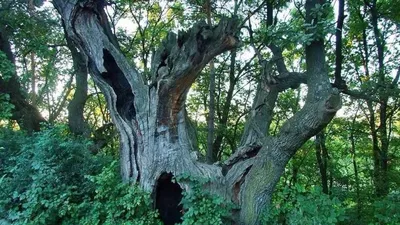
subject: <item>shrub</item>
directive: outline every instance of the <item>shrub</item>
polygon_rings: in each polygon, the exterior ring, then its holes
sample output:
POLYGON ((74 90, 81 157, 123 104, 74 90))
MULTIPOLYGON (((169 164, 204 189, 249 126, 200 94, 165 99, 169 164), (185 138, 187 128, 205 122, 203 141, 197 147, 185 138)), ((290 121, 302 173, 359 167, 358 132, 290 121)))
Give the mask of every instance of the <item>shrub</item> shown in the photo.
POLYGON ((309 192, 306 192, 305 188, 297 184, 294 188, 284 188, 283 191, 277 193, 277 194, 271 208, 266 211, 263 216, 263 224, 291 224, 295 225, 300 224, 318 225, 323 224, 323 225, 336 224, 340 221, 344 220, 344 215, 345 211, 344 208, 337 198, 332 198, 329 196, 322 193, 321 188, 317 187, 312 188, 309 192))
POLYGON ((204 191, 204 186, 208 184, 208 180, 196 178, 188 176, 181 176, 176 179, 180 182, 184 181, 190 183, 191 190, 183 193, 183 197, 182 201, 184 212, 182 225, 216 225, 227 224, 227 220, 231 217, 232 210, 234 209, 234 205, 232 203, 228 203, 220 196, 204 191))
POLYGON ((110 161, 107 157, 101 156, 94 156, 87 150, 90 143, 86 140, 82 138, 75 138, 69 137, 64 127, 56 127, 54 128, 45 130, 32 136, 27 136, 20 132, 14 132, 7 130, 2 130, 0 140, 0 152, 1 158, 4 163, 0 169, 2 179, 0 185, 0 216, 15 224, 59 224, 63 217, 67 216, 65 213, 72 203, 79 203, 83 196, 94 191, 94 185, 86 180, 84 174, 98 174, 105 163, 110 161))
POLYGON ((389 225, 393 225, 400 224, 400 194, 399 192, 395 192, 390 194, 384 198, 376 201, 372 204, 374 215, 374 222, 370 223, 370 225, 378 225, 382 224, 389 225))
POLYGON ((39 132, 32 136, 28 136, 21 132, 16 132, 5 129, 0 131, 0 218, 4 218, 0 223, 25 224, 50 224, 123 224, 146 225, 160 224, 156 212, 152 210, 150 196, 142 191, 137 187, 122 183, 118 176, 117 162, 102 154, 94 155, 90 153, 89 148, 91 143, 87 140, 70 136, 65 128, 59 126, 39 132))
POLYGON ((110 224, 121 225, 119 224, 146 225, 160 225, 162 224, 158 218, 158 213, 152 209, 152 202, 149 193, 142 191, 139 187, 130 185, 126 183, 122 183, 117 172, 117 163, 115 160, 111 165, 106 167, 99 175, 86 177, 95 184, 96 188, 94 197, 85 199, 83 203, 75 206, 73 210, 75 211, 71 222, 67 220, 65 224, 80 224, 85 225, 110 224))

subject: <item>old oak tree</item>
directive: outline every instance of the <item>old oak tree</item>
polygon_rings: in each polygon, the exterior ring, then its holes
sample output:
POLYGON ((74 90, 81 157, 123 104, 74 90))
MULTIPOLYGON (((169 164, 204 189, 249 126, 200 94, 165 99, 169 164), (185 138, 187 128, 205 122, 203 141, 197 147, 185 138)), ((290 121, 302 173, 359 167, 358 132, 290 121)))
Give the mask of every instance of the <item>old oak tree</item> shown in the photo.
MULTIPOLYGON (((324 3, 320 0, 307 0, 305 21, 309 26, 306 32, 312 37, 305 47, 306 61, 306 73, 289 72, 283 61, 280 47, 272 45, 268 46, 274 54, 274 59, 269 61, 260 59, 263 69, 257 90, 252 109, 248 116, 240 146, 230 158, 223 162, 211 165, 199 161, 192 153, 197 151, 185 109, 185 101, 189 90, 201 71, 215 56, 238 47, 240 42, 237 36, 243 24, 236 19, 223 19, 215 26, 211 27, 204 22, 198 22, 189 30, 178 34, 170 33, 155 53, 152 60, 151 81, 147 81, 121 53, 116 38, 112 33, 104 9, 104 1, 90 0, 54 0, 53 4, 61 15, 67 34, 79 50, 85 54, 91 75, 105 96, 111 115, 120 135, 120 152, 122 177, 126 181, 138 183, 142 188, 153 193, 162 219, 168 223, 165 214, 179 203, 179 199, 170 199, 175 205, 162 205, 163 198, 180 197, 181 189, 190 189, 189 184, 183 182, 175 186, 171 181, 172 177, 187 174, 194 177, 211 179, 207 189, 237 204, 239 208, 232 217, 235 224, 259 224, 260 214, 270 202, 273 191, 287 163, 300 147, 311 137, 315 135, 329 123, 341 105, 339 91, 330 84, 325 59, 324 36, 317 28, 317 24, 326 15, 315 12, 315 7, 324 3), (276 99, 279 93, 289 88, 298 87, 301 82, 307 84, 308 90, 304 106, 288 120, 284 124, 277 135, 271 136, 268 132, 276 99), (271 79, 268 68, 272 63, 276 64, 279 75, 271 79)), ((272 15, 272 7, 270 3, 269 14, 272 15)))

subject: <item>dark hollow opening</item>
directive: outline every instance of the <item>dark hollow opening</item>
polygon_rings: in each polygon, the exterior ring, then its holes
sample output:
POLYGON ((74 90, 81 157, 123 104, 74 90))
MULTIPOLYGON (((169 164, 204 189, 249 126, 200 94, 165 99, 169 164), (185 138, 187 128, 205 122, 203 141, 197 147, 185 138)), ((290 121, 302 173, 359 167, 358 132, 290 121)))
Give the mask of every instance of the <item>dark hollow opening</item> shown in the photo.
POLYGON ((157 182, 156 191, 156 208, 158 209, 161 219, 165 225, 173 225, 177 223, 182 223, 182 206, 180 203, 182 199, 182 189, 179 184, 172 182, 173 175, 170 173, 163 173, 159 178, 157 182))
POLYGON ((134 98, 131 87, 127 79, 124 74, 119 67, 114 58, 108 50, 103 49, 103 54, 104 66, 108 72, 103 72, 102 75, 103 79, 112 87, 114 91, 117 96, 116 106, 119 113, 123 116, 128 119, 132 119, 136 114, 133 102, 134 98))

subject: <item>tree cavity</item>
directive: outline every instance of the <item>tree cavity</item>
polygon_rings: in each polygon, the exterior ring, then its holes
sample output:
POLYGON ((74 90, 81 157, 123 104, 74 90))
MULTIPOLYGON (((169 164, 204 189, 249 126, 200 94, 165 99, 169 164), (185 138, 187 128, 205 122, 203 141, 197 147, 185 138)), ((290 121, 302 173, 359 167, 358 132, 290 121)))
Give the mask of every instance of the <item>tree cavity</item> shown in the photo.
POLYGON ((182 199, 182 189, 178 183, 172 181, 173 177, 172 173, 166 173, 162 173, 157 181, 157 185, 155 191, 156 199, 155 204, 160 214, 161 219, 165 225, 173 225, 177 223, 182 223, 182 211, 183 209, 180 203, 182 199))
POLYGON ((107 71, 101 74, 103 79, 112 87, 117 97, 116 103, 116 107, 119 114, 126 119, 130 120, 134 118, 136 114, 136 111, 134 105, 134 96, 130 85, 124 74, 119 67, 111 53, 107 49, 103 49, 103 60, 104 66, 107 71))

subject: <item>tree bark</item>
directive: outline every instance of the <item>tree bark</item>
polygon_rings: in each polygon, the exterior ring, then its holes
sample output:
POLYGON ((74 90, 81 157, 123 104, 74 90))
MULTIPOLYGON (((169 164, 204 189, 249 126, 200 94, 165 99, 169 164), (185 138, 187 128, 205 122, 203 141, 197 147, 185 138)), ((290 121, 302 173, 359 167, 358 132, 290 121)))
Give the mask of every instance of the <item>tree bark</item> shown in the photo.
MULTIPOLYGON (((215 67, 214 62, 212 59, 210 63, 209 62, 210 71, 209 78, 210 76, 209 83, 210 81, 209 88, 209 105, 208 122, 207 120, 208 125, 207 146, 207 152, 206 154, 207 162, 211 164, 217 161, 217 152, 214 150, 213 145, 215 134, 215 91, 216 87, 215 80, 215 67)), ((211 9, 211 0, 206 1, 206 7, 207 23, 210 27, 212 26, 211 9)))
POLYGON ((328 176, 327 172, 328 164, 328 154, 327 149, 325 143, 325 135, 324 131, 322 131, 316 135, 315 144, 316 156, 321 179, 322 189, 323 193, 328 194, 329 194, 328 183, 328 176))
POLYGON ((87 60, 84 54, 78 51, 73 44, 73 42, 65 30, 65 25, 63 24, 67 46, 70 50, 73 62, 73 66, 75 77, 76 88, 75 89, 74 95, 68 106, 68 124, 71 132, 77 135, 81 135, 88 136, 90 132, 89 127, 84 117, 84 107, 87 99, 88 83, 87 79, 88 77, 87 60))
POLYGON ((357 202, 357 219, 361 220, 361 207, 362 207, 360 195, 360 185, 359 178, 358 167, 356 158, 357 158, 356 152, 356 148, 355 131, 355 125, 358 112, 357 111, 355 115, 354 115, 350 131, 351 150, 350 150, 352 157, 353 168, 355 177, 356 194, 357 202))
MULTIPOLYGON (((244 141, 234 155, 220 165, 209 165, 199 162, 192 153, 197 150, 186 115, 184 105, 189 88, 204 67, 217 55, 237 47, 239 42, 235 36, 237 29, 237 19, 222 19, 218 25, 212 27, 203 22, 197 23, 189 30, 178 35, 170 33, 153 57, 151 69, 152 85, 147 85, 143 78, 121 53, 111 34, 101 1, 54 0, 53 3, 61 15, 66 27, 67 32, 81 52, 86 54, 90 71, 94 80, 104 94, 114 123, 120 134, 121 173, 124 180, 137 183, 146 190, 154 193, 156 205, 161 205, 162 197, 179 191, 179 186, 184 189, 190 189, 189 183, 180 183, 178 187, 168 183, 172 176, 187 174, 193 177, 212 178, 212 182, 206 187, 211 191, 238 204, 241 208, 235 220, 237 224, 251 225, 260 223, 260 214, 270 201, 275 187, 288 161, 306 140, 318 133, 332 118, 341 105, 340 97, 337 90, 332 88, 329 82, 326 69, 324 46, 322 41, 313 41, 306 49, 308 94, 304 107, 285 123, 277 136, 271 137, 258 134, 256 144, 252 141, 244 141), (166 189, 158 188, 166 184, 166 189)), ((246 132, 243 140, 253 140, 254 132, 246 132)), ((260 91, 256 98, 265 99, 266 91, 260 91)), ((255 120, 250 118, 247 127, 251 130, 255 120)), ((316 3, 309 1, 308 13, 316 3)), ((159 208, 161 216, 166 212, 159 208)))
MULTIPOLYGON (((30 69, 31 77, 31 101, 33 105, 36 105, 37 100, 36 87, 36 78, 37 80, 36 73, 36 58, 35 60, 36 55, 34 51, 32 50, 31 49, 30 56, 30 63, 31 71, 30 69)), ((30 17, 34 17, 35 6, 33 0, 29 0, 28 5, 28 10, 30 17)))
MULTIPOLYGON (((375 132, 376 138, 376 142, 373 146, 375 166, 374 170, 376 195, 379 197, 385 197, 389 192, 388 167, 388 154, 389 146, 388 127, 387 123, 388 119, 387 112, 388 108, 389 94, 387 93, 389 85, 385 79, 385 76, 384 53, 385 44, 383 40, 382 35, 378 26, 378 8, 376 0, 372 0, 369 8, 370 10, 372 27, 375 39, 376 47, 378 58, 378 75, 377 90, 379 101, 379 125, 375 132)), ((374 120, 373 122, 375 123, 378 121, 374 120)))

